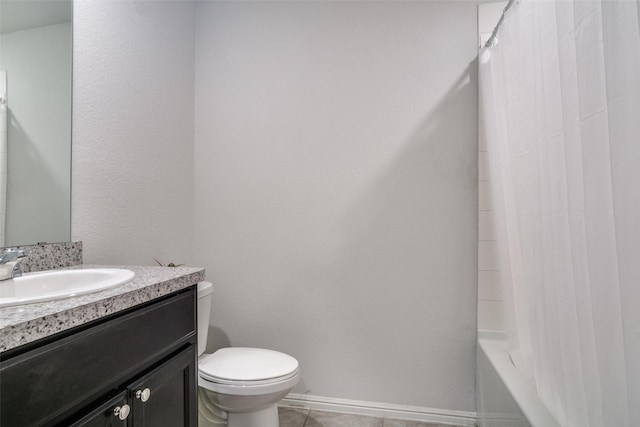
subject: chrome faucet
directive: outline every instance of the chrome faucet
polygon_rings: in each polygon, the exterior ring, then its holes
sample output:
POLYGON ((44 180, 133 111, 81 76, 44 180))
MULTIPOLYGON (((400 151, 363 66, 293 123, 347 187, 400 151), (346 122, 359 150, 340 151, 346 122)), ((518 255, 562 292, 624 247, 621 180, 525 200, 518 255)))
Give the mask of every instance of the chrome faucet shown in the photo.
POLYGON ((30 251, 25 249, 11 248, 6 248, 4 252, 0 256, 0 281, 20 277, 23 273, 20 267, 20 263, 30 254, 30 251))

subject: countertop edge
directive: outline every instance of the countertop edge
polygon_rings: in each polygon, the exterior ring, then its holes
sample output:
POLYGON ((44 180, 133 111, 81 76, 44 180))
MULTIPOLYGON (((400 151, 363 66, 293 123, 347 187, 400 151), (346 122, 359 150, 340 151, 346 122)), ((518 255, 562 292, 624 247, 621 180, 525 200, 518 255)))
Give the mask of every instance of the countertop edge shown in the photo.
MULTIPOLYGON (((136 286, 136 280, 144 282, 133 288, 126 285, 116 288, 120 292, 93 301, 86 297, 89 301, 72 307, 49 313, 27 320, 14 323, 0 328, 0 352, 11 350, 18 347, 87 323, 128 309, 189 287, 203 280, 205 275, 204 269, 197 269, 189 268, 190 272, 180 273, 179 269, 172 269, 171 273, 177 273, 181 275, 165 278, 144 277, 147 270, 158 271, 162 267, 108 266, 99 266, 106 267, 129 268, 137 270, 136 277, 132 283, 136 286)), ((98 266, 78 266, 82 268, 98 266)))

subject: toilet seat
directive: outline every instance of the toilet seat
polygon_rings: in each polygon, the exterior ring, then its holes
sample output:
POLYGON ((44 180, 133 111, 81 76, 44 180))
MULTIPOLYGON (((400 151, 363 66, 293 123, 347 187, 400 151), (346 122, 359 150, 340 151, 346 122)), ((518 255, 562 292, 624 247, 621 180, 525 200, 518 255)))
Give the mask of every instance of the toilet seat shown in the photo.
POLYGON ((278 383, 284 381, 293 377, 298 374, 297 368, 295 371, 287 375, 279 377, 262 380, 252 380, 246 381, 230 380, 218 378, 214 376, 209 375, 205 372, 201 371, 199 373, 200 378, 214 383, 221 384, 236 386, 254 386, 261 385, 278 383))
POLYGON ((237 347, 221 348, 213 354, 202 356, 198 363, 200 375, 208 380, 220 383, 231 384, 248 382, 252 384, 258 384, 258 382, 277 382, 294 375, 298 368, 298 363, 296 359, 284 353, 260 348, 237 347))
POLYGON ((198 362, 199 377, 198 382, 201 387, 219 393, 233 395, 255 395, 275 392, 291 387, 297 383, 299 379, 298 361, 290 356, 276 351, 256 348, 231 347, 221 349, 212 354, 201 356, 198 362))

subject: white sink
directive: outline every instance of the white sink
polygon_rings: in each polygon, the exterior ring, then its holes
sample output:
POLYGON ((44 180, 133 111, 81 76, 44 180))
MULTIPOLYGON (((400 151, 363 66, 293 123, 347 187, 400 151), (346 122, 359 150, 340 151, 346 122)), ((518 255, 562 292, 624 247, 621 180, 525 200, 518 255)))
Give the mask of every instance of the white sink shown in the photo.
POLYGON ((115 287, 128 282, 134 278, 135 273, 126 269, 109 268, 95 269, 64 270, 30 273, 18 278, 0 281, 0 307, 26 304, 56 300, 92 293, 115 287))

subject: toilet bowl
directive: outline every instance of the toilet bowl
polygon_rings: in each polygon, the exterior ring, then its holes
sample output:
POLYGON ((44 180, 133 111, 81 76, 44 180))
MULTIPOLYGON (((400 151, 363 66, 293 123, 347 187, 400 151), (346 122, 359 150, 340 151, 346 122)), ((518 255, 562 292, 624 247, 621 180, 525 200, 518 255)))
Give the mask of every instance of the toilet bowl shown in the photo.
POLYGON ((226 425, 230 427, 279 427, 277 404, 298 383, 300 374, 297 360, 287 354, 267 349, 244 347, 221 348, 212 354, 204 354, 206 343, 212 288, 211 283, 202 282, 198 284, 198 385, 199 427, 226 425))

